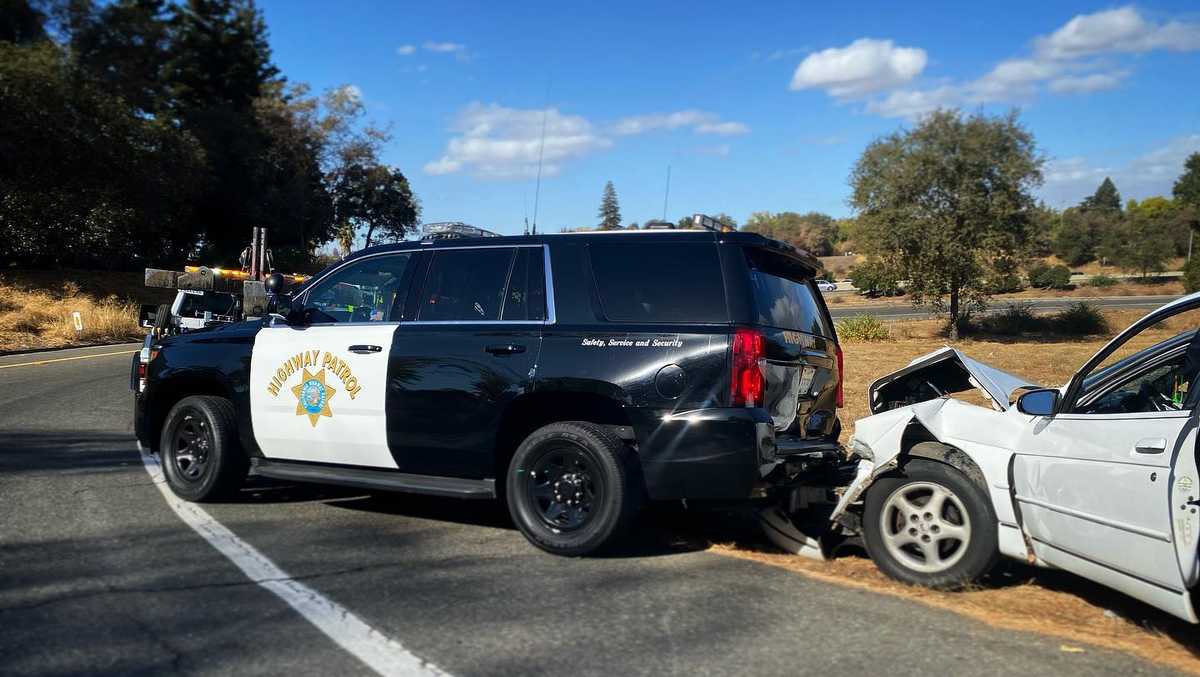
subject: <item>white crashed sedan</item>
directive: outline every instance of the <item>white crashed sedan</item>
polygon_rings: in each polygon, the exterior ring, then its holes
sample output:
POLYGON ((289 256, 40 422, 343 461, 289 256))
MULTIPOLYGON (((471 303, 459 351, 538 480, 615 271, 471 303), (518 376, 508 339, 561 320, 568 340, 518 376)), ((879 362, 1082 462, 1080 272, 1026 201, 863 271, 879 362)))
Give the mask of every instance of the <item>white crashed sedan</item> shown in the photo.
POLYGON ((1003 556, 1069 571, 1109 586, 1193 623, 1198 622, 1192 594, 1198 582, 1197 539, 1200 534, 1197 461, 1198 388, 1192 387, 1200 374, 1200 312, 1200 294, 1192 294, 1152 312, 1110 341, 1061 388, 1038 388, 1028 380, 984 365, 951 348, 940 349, 871 384, 869 395, 872 415, 857 421, 850 447, 860 459, 856 477, 843 495, 833 515, 844 523, 858 517, 869 555, 885 573, 901 581, 936 587, 957 587, 981 577, 1003 556), (983 396, 984 407, 950 396, 974 390, 983 396))

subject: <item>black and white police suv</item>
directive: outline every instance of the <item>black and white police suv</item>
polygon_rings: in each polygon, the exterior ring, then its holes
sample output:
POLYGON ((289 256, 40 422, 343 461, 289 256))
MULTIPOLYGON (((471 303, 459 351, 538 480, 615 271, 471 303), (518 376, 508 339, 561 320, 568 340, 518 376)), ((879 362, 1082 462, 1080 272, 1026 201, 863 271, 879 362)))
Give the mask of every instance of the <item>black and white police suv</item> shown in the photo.
POLYGON ((628 528, 643 501, 747 501, 808 481, 838 463, 841 354, 828 311, 813 282, 820 264, 805 252, 755 234, 695 230, 436 239, 373 247, 342 260, 272 304, 275 311, 262 320, 225 324, 152 341, 133 368, 138 440, 160 453, 166 479, 177 496, 194 501, 215 500, 237 490, 250 472, 273 478, 458 497, 504 499, 518 528, 538 547, 563 555, 582 555, 612 543, 628 528))

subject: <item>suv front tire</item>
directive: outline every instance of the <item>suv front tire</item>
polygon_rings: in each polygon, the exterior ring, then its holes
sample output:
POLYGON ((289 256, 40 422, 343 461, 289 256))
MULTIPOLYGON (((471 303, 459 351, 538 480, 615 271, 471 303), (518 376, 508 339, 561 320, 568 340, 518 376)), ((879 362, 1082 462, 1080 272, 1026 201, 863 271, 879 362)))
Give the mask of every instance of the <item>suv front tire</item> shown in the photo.
POLYGON ((249 463, 238 442, 235 407, 228 399, 210 396, 190 396, 181 400, 170 410, 163 425, 159 446, 161 463, 166 480, 175 495, 188 501, 203 502, 230 496, 242 485, 248 473, 249 463))
POLYGON ((556 422, 534 431, 519 446, 510 464, 506 481, 506 492, 510 514, 519 529, 534 545, 550 553, 565 556, 583 556, 611 546, 623 536, 636 515, 641 496, 636 460, 632 450, 609 430, 592 422, 556 422))

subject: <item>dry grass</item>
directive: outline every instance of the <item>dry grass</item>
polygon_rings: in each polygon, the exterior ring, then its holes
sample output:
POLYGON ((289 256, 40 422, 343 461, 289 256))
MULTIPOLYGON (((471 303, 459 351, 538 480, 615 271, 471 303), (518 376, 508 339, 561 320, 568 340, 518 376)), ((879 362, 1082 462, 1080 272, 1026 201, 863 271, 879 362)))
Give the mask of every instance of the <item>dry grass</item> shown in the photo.
MULTIPOLYGON (((1115 266, 1101 266, 1098 261, 1092 261, 1085 264, 1074 266, 1068 266, 1073 273, 1096 274, 1104 273, 1110 275, 1126 272, 1115 266)), ((1175 271, 1182 270, 1186 260, 1180 256, 1166 261, 1163 268, 1168 271, 1175 271)), ((1050 256, 1043 259, 1044 262, 1049 265, 1067 265, 1055 256, 1050 256)))
MULTIPOLYGON (((1015 564, 973 590, 949 593, 907 586, 888 579, 864 556, 845 556, 830 562, 817 562, 777 552, 759 539, 735 537, 733 542, 710 545, 715 552, 783 568, 820 580, 905 598, 961 614, 999 628, 1040 633, 1063 640, 1123 651, 1170 668, 1200 675, 1200 630, 1121 594, 1064 572, 1038 570, 1015 564)), ((896 341, 881 343, 845 341, 846 408, 840 413, 850 435, 853 421, 867 415, 866 394, 871 380, 901 367, 914 358, 946 344, 939 336, 940 321, 914 321, 889 324, 896 341)), ((968 339, 954 345, 973 357, 999 368, 1030 377, 1045 386, 1065 383, 1077 368, 1107 341, 1108 337, 1027 339, 968 339)), ((1124 355, 1180 332, 1189 318, 1181 318, 1138 338, 1124 355)), ((1123 329, 1143 314, 1138 311, 1116 311, 1104 313, 1114 330, 1123 329)))
MULTIPOLYGON (((1182 282, 1176 279, 1170 279, 1144 283, 1124 281, 1108 287, 1079 286, 1073 289, 1061 290, 1027 289, 1019 292, 992 295, 991 307, 998 306, 1009 301, 1036 298, 1078 298, 1083 299, 1107 297, 1170 295, 1181 295, 1185 293, 1182 282)), ((911 301, 908 296, 870 298, 853 291, 837 291, 823 294, 826 301, 829 305, 898 306, 911 307, 911 301)))
POLYGON ((98 297, 81 291, 78 284, 71 282, 61 283, 54 289, 38 289, 0 277, 0 353, 23 350, 140 339, 145 334, 137 325, 138 305, 115 296, 98 297), (72 315, 77 310, 82 316, 83 332, 76 332, 72 315))
POLYGON ((825 271, 832 274, 835 279, 839 280, 847 278, 851 269, 866 259, 866 257, 859 255, 844 256, 844 255, 820 257, 819 258, 825 271))

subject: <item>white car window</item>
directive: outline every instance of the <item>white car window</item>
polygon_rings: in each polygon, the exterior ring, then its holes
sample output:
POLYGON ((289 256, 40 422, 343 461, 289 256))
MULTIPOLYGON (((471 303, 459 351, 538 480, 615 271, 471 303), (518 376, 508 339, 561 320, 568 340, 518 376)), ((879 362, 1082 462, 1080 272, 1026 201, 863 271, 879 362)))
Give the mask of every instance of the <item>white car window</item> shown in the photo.
POLYGON ((1128 413, 1139 413, 1159 411, 1179 411, 1184 407, 1197 371, 1197 365, 1191 363, 1186 354, 1181 354, 1129 376, 1126 380, 1110 387, 1104 394, 1084 405, 1080 413, 1099 414, 1128 413))

